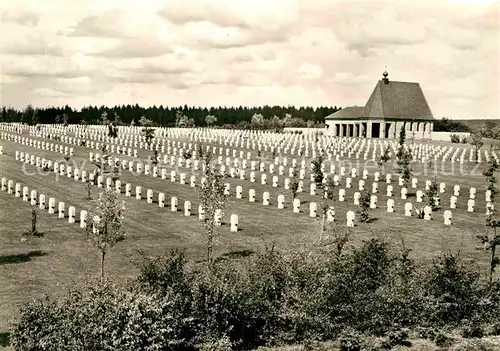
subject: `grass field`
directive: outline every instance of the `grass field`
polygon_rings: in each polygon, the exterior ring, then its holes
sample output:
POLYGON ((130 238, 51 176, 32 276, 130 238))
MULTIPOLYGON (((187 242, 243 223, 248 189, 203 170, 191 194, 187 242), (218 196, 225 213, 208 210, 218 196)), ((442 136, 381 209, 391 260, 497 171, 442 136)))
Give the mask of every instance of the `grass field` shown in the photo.
MULTIPOLYGON (((0 275, 2 279, 0 286, 0 332, 8 330, 8 320, 16 317, 22 304, 45 293, 61 294, 67 286, 87 275, 98 276, 100 264, 99 252, 87 243, 84 231, 76 224, 69 224, 67 218, 61 219, 42 211, 38 228, 45 236, 21 242, 21 234, 30 227, 29 204, 3 190, 0 194, 1 209, 0 214, 0 275)), ((423 189, 426 179, 431 179, 437 171, 437 180, 447 183, 446 193, 442 195, 442 208, 433 214, 435 220, 427 221, 402 215, 405 201, 416 204, 414 196, 406 200, 400 199, 396 175, 393 176, 394 196, 396 213, 387 213, 385 209, 387 183, 379 181, 378 208, 370 212, 377 219, 369 224, 358 223, 355 229, 354 245, 367 237, 390 230, 394 242, 401 236, 414 257, 429 260, 446 251, 460 251, 465 258, 475 260, 485 267, 489 254, 481 250, 476 235, 484 233, 484 179, 479 168, 471 174, 476 165, 468 164, 459 172, 460 164, 439 164, 419 177, 419 189, 423 189), (455 183, 462 187, 457 209, 453 211, 453 226, 443 225, 443 211, 448 208, 455 183), (470 213, 466 210, 470 187, 477 187, 476 212, 470 213)), ((205 259, 205 235, 197 217, 198 198, 197 191, 189 186, 189 176, 196 173, 198 185, 202 173, 184 169, 187 174, 187 185, 170 181, 170 170, 167 180, 135 174, 123 169, 120 178, 124 190, 126 182, 132 184, 132 197, 122 196, 126 203, 126 216, 125 225, 129 237, 112 250, 107 261, 107 273, 123 280, 134 277, 138 271, 135 263, 140 249, 152 255, 173 248, 183 248, 197 260, 205 259), (157 203, 147 204, 145 199, 146 189, 153 189, 156 201, 158 192, 166 193, 165 208, 159 208, 157 203), (192 202, 192 215, 188 218, 183 215, 183 203, 187 200, 192 202), (170 212, 170 199, 173 195, 179 199, 178 213, 170 212), (142 186, 143 200, 135 200, 135 185, 142 186)), ((247 180, 229 178, 232 197, 229 201, 225 221, 234 213, 238 214, 240 231, 231 234, 228 223, 222 226, 216 252, 217 256, 237 252, 246 253, 254 251, 265 244, 274 242, 278 247, 288 249, 299 248, 318 239, 321 220, 309 217, 309 202, 321 202, 320 195, 309 196, 309 175, 304 180, 304 192, 298 195, 303 204, 300 215, 292 212, 290 192, 283 188, 283 181, 289 171, 286 166, 285 176, 280 176, 280 187, 274 188, 270 185, 272 176, 268 174, 268 185, 260 185, 260 172, 256 170, 256 183, 248 182, 250 169, 247 169, 247 180), (286 196, 285 209, 278 209, 275 202, 279 193, 286 196), (271 193, 271 206, 262 206, 262 194, 265 190, 271 193), (243 199, 235 199, 234 192, 237 185, 243 186, 243 199), (251 187, 257 194, 255 203, 248 203, 248 191, 251 187)), ((79 210, 92 208, 92 202, 86 199, 85 183, 62 176, 55 176, 53 172, 44 173, 31 166, 15 160, 15 151, 22 151, 52 160, 62 160, 62 154, 0 139, 5 154, 0 156, 0 176, 28 187, 55 199, 76 207, 78 220, 79 210)), ((335 202, 336 220, 344 225, 347 210, 356 210, 352 200, 357 187, 357 180, 353 180, 353 188, 346 190, 346 202, 335 202)), ((75 152, 69 163, 90 171, 93 167, 88 161, 88 153, 95 150, 74 146, 75 152)), ((376 167, 372 162, 366 188, 370 189, 376 167)), ((151 153, 140 149, 139 158, 145 161, 151 153)), ((424 165, 415 164, 416 173, 424 173, 424 165)), ((99 189, 95 186, 92 191, 95 198, 99 189)), ((112 155, 124 159, 133 159, 122 155, 112 155)), ((271 152, 264 155, 269 163, 271 152)), ((361 163, 357 168, 361 174, 363 167, 361 163)))

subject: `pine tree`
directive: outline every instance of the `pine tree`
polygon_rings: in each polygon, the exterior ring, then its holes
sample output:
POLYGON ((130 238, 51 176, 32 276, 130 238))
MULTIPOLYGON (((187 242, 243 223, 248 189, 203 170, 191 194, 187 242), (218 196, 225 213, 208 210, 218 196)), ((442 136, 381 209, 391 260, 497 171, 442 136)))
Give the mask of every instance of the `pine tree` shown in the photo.
POLYGON ((425 195, 427 200, 427 204, 431 207, 432 211, 435 211, 439 209, 439 188, 436 179, 434 179, 429 186, 428 190, 427 190, 425 195))
POLYGON ((204 212, 203 224, 205 228, 206 233, 207 263, 211 266, 213 259, 213 250, 218 235, 215 224, 215 214, 219 209, 221 218, 224 216, 224 211, 226 206, 227 196, 224 192, 225 186, 224 181, 225 177, 216 166, 211 163, 212 155, 211 153, 207 152, 204 158, 204 173, 205 181, 201 186, 199 193, 200 204, 204 212))
POLYGON ((489 167, 482 173, 486 176, 487 188, 491 193, 491 202, 492 206, 489 211, 486 220, 486 224, 487 228, 491 228, 493 232, 491 236, 488 232, 484 235, 477 235, 478 239, 483 243, 485 248, 491 251, 490 259, 489 280, 491 284, 494 272, 497 266, 500 265, 500 258, 496 256, 497 247, 500 246, 500 234, 497 233, 497 228, 500 227, 500 221, 495 218, 495 209, 494 205, 495 201, 495 196, 497 193, 496 184, 497 186, 497 179, 495 175, 500 166, 495 158, 491 158, 489 167))
POLYGON ((410 163, 412 158, 411 155, 411 151, 405 147, 405 143, 406 135, 405 128, 403 127, 400 132, 399 142, 399 146, 397 154, 397 160, 398 170, 401 174, 402 180, 403 178, 404 187, 407 187, 413 173, 412 168, 410 163))
POLYGON ((110 249, 114 247, 119 242, 123 241, 127 235, 125 231, 123 222, 124 218, 125 203, 119 200, 117 193, 110 189, 105 189, 100 195, 94 206, 94 212, 89 212, 87 223, 86 232, 88 240, 97 248, 101 251, 101 279, 104 279, 105 269, 105 258, 110 249))
POLYGON ((358 212, 360 216, 360 222, 365 223, 369 223, 371 220, 371 216, 370 218, 369 212, 371 200, 371 195, 368 191, 364 191, 366 192, 363 192, 360 198, 360 203, 358 212))

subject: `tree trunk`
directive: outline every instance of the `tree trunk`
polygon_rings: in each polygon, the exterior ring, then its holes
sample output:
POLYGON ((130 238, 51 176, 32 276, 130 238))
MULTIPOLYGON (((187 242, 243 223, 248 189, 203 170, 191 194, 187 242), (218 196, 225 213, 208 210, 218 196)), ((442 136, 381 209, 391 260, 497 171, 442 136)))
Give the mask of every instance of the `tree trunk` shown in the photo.
POLYGON ((207 243, 207 261, 209 265, 211 264, 212 260, 212 254, 213 236, 213 228, 208 228, 207 243))
POLYGON ((322 215, 321 230, 320 237, 320 241, 322 241, 324 229, 325 227, 326 214, 324 211, 322 215))
POLYGON ((33 212, 32 215, 32 234, 35 234, 36 232, 37 215, 36 212, 33 212))
POLYGON ((105 279, 104 278, 105 259, 105 255, 106 255, 105 251, 102 251, 101 264, 101 280, 105 279))
POLYGON ((495 263, 496 243, 496 239, 497 235, 496 230, 496 225, 494 228, 494 238, 492 242, 491 251, 490 269, 489 276, 489 280, 490 284, 492 283, 492 279, 495 268, 495 263))

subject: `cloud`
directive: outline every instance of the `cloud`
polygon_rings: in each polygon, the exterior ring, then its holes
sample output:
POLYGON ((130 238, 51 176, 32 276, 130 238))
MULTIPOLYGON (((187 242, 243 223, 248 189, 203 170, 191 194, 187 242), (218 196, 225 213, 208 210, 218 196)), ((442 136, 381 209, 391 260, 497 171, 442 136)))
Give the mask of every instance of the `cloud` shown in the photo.
POLYGON ((298 68, 299 75, 300 73, 304 79, 316 79, 320 78, 323 74, 323 70, 320 66, 307 62, 303 62, 298 68))
POLYGON ((78 22, 75 26, 59 32, 62 35, 73 37, 96 37, 119 38, 123 38, 126 34, 122 31, 126 25, 124 12, 119 10, 113 10, 100 14, 96 14, 85 17, 78 22))
POLYGON ((3 54, 26 55, 42 55, 59 56, 63 55, 63 50, 57 43, 51 42, 49 38, 44 37, 43 34, 37 32, 27 27, 20 27, 10 24, 4 24, 2 27, 3 34, 1 40, 1 49, 3 54), (8 33, 16 33, 13 35, 4 35, 8 33))
POLYGON ((150 39, 145 41, 140 39, 118 39, 113 46, 112 44, 106 48, 89 52, 89 55, 106 57, 111 58, 145 58, 161 56, 165 54, 173 52, 173 48, 168 44, 155 39, 150 39))
POLYGON ((35 57, 25 56, 21 57, 9 55, 5 55, 2 57, 3 73, 10 76, 24 78, 28 79, 33 78, 48 77, 75 78, 84 76, 89 74, 69 58, 46 56, 35 57))
POLYGON ((3 9, 1 15, 2 24, 11 23, 23 26, 36 26, 39 22, 39 15, 35 12, 27 10, 7 10, 3 9))
POLYGON ((387 64, 391 80, 420 82, 434 115, 447 117, 478 116, 499 116, 499 71, 500 36, 498 4, 488 7, 487 0, 478 0, 475 7, 447 0, 424 0, 417 2, 386 0, 353 1, 337 0, 190 0, 186 2, 153 0, 134 2, 115 0, 88 2, 65 2, 61 0, 47 0, 42 3, 14 1, 7 2, 3 16, 2 39, 2 102, 21 108, 29 102, 35 105, 68 104, 73 106, 127 103, 185 105, 251 105, 276 104, 345 106, 365 103, 387 64))
POLYGON ((264 28, 279 28, 290 25, 298 19, 298 14, 297 1, 279 0, 275 0, 271 2, 266 0, 254 0, 250 2, 245 0, 191 0, 188 7, 185 3, 172 1, 157 13, 162 17, 168 21, 176 24, 183 25, 187 23, 199 23, 208 22, 220 27, 233 27, 245 29, 264 28))

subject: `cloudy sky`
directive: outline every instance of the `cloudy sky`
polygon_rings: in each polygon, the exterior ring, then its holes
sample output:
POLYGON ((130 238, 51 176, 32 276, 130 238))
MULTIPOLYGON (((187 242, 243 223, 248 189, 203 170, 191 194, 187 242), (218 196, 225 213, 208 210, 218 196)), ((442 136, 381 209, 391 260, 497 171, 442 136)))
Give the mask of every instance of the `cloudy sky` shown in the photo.
POLYGON ((201 106, 260 105, 331 106, 364 105, 386 65, 390 80, 420 82, 435 117, 464 118, 500 118, 500 17, 498 0, 368 0, 362 1, 310 0, 0 0, 2 11, 1 46, 2 75, 0 95, 2 104, 21 108, 29 103, 38 106, 67 104, 71 106, 128 104, 177 106, 183 104, 201 106))

